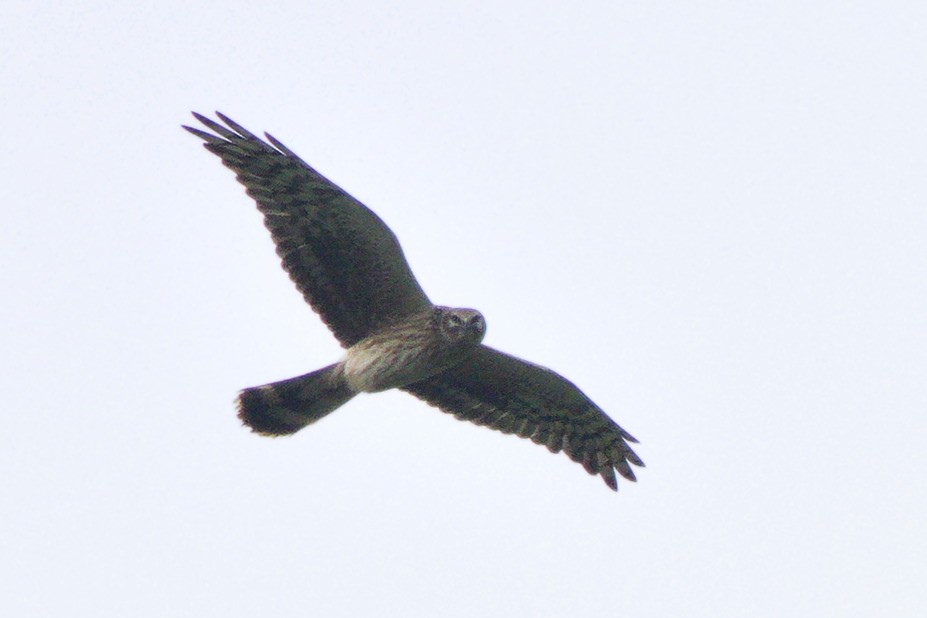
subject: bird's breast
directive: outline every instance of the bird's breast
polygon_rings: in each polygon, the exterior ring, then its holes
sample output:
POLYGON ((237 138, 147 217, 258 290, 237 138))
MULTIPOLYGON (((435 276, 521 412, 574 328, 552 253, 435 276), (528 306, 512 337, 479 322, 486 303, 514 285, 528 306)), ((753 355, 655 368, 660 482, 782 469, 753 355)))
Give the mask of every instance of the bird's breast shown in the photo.
POLYGON ((343 375, 351 389, 356 392, 377 392, 407 385, 429 377, 460 361, 465 355, 465 351, 453 349, 432 332, 408 330, 372 336, 357 343, 349 349, 343 362, 343 375))

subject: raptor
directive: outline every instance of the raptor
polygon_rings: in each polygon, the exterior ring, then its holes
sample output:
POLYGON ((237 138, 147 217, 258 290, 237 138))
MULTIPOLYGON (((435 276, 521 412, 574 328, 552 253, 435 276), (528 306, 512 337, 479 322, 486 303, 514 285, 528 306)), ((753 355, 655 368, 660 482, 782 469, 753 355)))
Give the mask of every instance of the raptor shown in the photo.
POLYGON ((184 125, 185 129, 203 140, 205 148, 219 157, 255 201, 274 242, 283 267, 300 292, 346 350, 343 359, 311 373, 242 390, 237 399, 238 414, 243 423, 259 434, 276 436, 292 434, 328 415, 358 394, 399 388, 460 419, 532 440, 555 453, 561 451, 617 491, 616 472, 630 481, 636 480, 631 465, 645 465, 627 443, 638 441, 610 418, 574 384, 553 371, 483 345, 487 322, 478 310, 434 305, 416 281, 395 235, 376 214, 315 170, 269 133, 264 141, 217 111, 222 124, 194 112, 194 117, 212 132, 184 125))

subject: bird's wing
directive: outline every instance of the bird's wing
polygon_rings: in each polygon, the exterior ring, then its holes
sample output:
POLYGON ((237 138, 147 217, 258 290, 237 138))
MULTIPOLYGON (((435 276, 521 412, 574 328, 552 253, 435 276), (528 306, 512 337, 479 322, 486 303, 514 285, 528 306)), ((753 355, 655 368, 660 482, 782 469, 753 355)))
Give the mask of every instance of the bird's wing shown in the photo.
POLYGON ((187 126, 183 127, 204 141, 205 148, 220 157, 224 165, 232 169, 255 201, 271 234, 283 266, 306 300, 329 327, 344 347, 349 347, 381 326, 430 307, 430 303, 408 266, 397 238, 377 215, 304 162, 283 144, 268 134, 265 142, 225 116, 217 114, 227 127, 194 112, 195 117, 216 134, 187 126))
POLYGON ((552 452, 564 451, 571 459, 582 464, 590 474, 599 474, 611 489, 618 490, 615 470, 631 481, 637 480, 629 464, 645 465, 627 444, 638 441, 608 417, 602 410, 571 382, 549 369, 535 365, 480 344, 473 354, 461 363, 434 376, 404 387, 406 391, 456 417, 506 433, 513 433, 546 446, 552 452))

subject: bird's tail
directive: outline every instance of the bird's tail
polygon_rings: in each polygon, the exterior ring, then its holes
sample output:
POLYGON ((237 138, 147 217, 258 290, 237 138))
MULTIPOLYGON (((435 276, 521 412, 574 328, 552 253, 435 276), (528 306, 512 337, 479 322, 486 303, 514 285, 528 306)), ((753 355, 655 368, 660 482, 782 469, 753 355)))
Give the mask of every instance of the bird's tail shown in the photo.
POLYGON ((340 364, 334 364, 308 374, 261 386, 246 389, 240 392, 237 401, 239 419, 257 433, 274 436, 291 434, 329 414, 352 398, 355 394, 344 380, 340 364))

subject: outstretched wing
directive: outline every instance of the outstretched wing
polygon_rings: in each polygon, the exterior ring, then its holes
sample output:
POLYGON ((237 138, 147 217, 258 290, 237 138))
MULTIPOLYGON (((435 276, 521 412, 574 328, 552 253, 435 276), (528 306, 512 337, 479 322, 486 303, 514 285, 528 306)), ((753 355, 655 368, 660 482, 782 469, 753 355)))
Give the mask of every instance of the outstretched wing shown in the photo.
POLYGON ((616 471, 633 482, 636 478, 629 464, 645 466, 627 443, 638 441, 613 421, 593 402, 572 383, 551 370, 519 359, 480 344, 471 356, 461 363, 430 378, 402 387, 406 391, 456 417, 506 433, 513 433, 546 446, 552 452, 564 451, 571 459, 582 464, 590 474, 599 474, 612 490, 617 490, 616 471))
POLYGON ((220 157, 225 165, 233 170, 264 216, 265 225, 270 231, 283 266, 306 300, 321 317, 344 347, 349 347, 381 326, 428 308, 431 304, 411 272, 395 235, 377 215, 304 162, 284 145, 267 133, 268 144, 222 114, 216 114, 228 127, 223 126, 195 112, 195 117, 216 134, 185 126, 190 132, 204 140, 206 149, 220 157))

